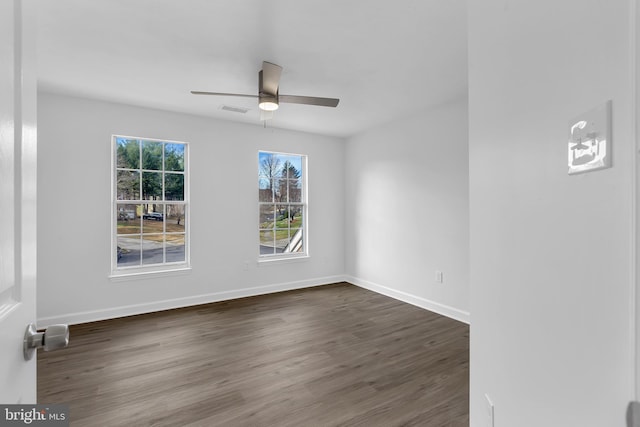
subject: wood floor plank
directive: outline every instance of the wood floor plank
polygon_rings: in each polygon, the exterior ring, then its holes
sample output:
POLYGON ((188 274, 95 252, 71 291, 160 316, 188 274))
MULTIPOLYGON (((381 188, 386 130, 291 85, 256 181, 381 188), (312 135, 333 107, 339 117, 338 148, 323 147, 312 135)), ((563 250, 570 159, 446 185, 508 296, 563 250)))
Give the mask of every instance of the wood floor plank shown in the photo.
POLYGON ((72 326, 70 347, 53 353, 38 352, 38 402, 43 403, 65 403, 70 405, 71 426, 297 426, 401 426, 460 427, 469 425, 469 329, 467 325, 346 283, 330 285, 72 326))

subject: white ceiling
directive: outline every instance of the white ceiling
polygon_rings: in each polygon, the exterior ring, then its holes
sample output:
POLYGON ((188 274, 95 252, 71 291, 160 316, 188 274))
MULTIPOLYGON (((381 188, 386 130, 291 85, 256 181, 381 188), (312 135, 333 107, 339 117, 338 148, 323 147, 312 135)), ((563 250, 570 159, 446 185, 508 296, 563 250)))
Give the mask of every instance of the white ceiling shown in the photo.
POLYGON ((39 4, 38 45, 39 88, 48 91, 218 118, 260 124, 257 103, 254 99, 190 95, 190 90, 256 94, 258 74, 263 59, 284 66, 279 92, 286 94, 341 98, 338 108, 282 104, 269 126, 344 137, 464 95, 467 89, 466 26, 466 0, 101 0, 41 0, 39 4), (251 108, 246 115, 220 110, 222 105, 251 108))

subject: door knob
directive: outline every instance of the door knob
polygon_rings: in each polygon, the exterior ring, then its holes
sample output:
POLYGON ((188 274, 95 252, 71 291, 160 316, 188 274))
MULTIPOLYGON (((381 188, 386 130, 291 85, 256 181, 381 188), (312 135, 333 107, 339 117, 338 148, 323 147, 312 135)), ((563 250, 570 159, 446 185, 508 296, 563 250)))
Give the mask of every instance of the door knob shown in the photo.
POLYGON ((23 348, 23 352, 25 360, 30 360, 33 356, 33 354, 37 348, 42 348, 46 351, 67 347, 69 342, 69 329, 67 324, 58 324, 49 326, 44 332, 38 332, 34 324, 29 324, 24 335, 23 348))

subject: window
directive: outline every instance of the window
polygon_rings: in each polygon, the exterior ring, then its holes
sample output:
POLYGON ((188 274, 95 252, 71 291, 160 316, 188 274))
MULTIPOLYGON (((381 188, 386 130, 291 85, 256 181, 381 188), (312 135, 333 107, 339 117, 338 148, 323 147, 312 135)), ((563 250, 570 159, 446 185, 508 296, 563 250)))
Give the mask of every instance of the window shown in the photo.
POLYGON ((187 266, 189 261, 189 238, 188 163, 188 145, 182 142, 166 141, 118 136, 113 136, 113 155, 114 175, 112 183, 113 205, 112 215, 113 237, 112 269, 115 274, 162 271, 187 266))
POLYGON ((306 192, 305 188, 306 174, 306 156, 301 155, 267 152, 260 151, 258 157, 259 194, 258 198, 259 212, 259 253, 261 258, 281 258, 297 256, 303 256, 307 254, 306 241, 306 192))

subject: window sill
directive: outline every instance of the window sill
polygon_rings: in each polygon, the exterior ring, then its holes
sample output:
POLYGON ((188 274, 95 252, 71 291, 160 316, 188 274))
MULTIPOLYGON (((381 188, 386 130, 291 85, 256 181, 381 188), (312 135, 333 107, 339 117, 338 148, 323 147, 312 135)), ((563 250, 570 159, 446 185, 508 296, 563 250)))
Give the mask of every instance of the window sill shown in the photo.
POLYGON ((291 263, 307 261, 311 258, 309 255, 302 255, 298 256, 283 257, 263 258, 258 258, 258 266, 266 266, 279 264, 284 263, 291 263))
POLYGON ((181 276, 190 274, 192 269, 189 265, 182 267, 177 267, 160 270, 156 270, 142 271, 138 270, 132 271, 118 271, 108 276, 111 282, 117 282, 148 279, 163 277, 181 276))

